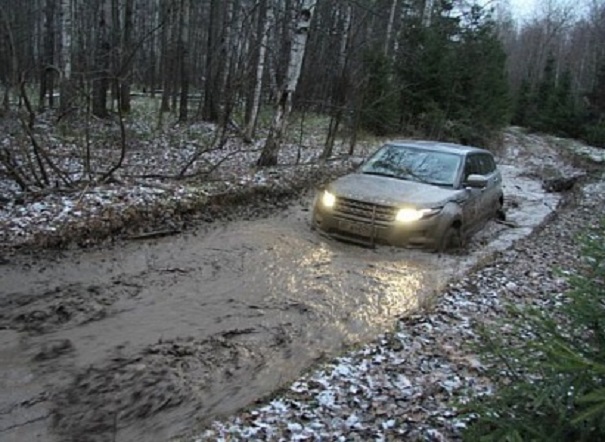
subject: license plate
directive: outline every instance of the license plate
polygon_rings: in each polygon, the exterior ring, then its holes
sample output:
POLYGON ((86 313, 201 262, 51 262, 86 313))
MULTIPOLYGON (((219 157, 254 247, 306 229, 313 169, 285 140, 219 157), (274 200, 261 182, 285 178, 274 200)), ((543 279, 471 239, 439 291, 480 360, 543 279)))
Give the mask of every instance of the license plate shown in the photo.
POLYGON ((339 229, 346 232, 351 233, 362 236, 368 236, 368 237, 372 235, 372 226, 367 224, 358 223, 340 220, 339 223, 339 229))

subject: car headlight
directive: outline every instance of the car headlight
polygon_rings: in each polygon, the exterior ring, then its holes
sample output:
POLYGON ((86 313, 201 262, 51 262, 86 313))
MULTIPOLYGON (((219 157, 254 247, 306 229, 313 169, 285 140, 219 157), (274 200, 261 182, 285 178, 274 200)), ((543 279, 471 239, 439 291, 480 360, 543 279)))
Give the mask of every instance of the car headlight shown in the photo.
POLYGON ((404 223, 408 223, 417 221, 421 219, 438 213, 441 209, 424 209, 406 208, 402 208, 397 212, 396 217, 396 221, 404 223))
POLYGON ((327 208, 331 208, 335 205, 336 199, 335 195, 331 193, 328 191, 324 191, 321 199, 323 206, 327 208))

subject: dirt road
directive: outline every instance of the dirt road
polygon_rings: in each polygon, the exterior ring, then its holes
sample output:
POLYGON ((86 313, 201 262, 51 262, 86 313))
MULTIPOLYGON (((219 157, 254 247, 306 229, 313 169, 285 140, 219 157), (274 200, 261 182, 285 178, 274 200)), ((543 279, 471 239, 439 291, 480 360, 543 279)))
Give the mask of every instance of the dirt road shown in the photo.
POLYGON ((518 188, 508 215, 522 225, 516 230, 493 224, 475 238, 468 256, 441 256, 424 252, 387 248, 367 249, 319 237, 307 227, 309 197, 268 218, 200 229, 180 236, 144 242, 132 242, 100 250, 63 252, 54 256, 20 257, 0 267, 0 441, 45 440, 101 441, 166 440, 187 433, 216 416, 234 412, 293 380, 320 358, 336 355, 345 347, 368 340, 389 328, 397 317, 417 309, 452 278, 488 255, 528 232, 555 208, 557 197, 546 204, 539 183, 518 177, 516 168, 505 171, 518 188))

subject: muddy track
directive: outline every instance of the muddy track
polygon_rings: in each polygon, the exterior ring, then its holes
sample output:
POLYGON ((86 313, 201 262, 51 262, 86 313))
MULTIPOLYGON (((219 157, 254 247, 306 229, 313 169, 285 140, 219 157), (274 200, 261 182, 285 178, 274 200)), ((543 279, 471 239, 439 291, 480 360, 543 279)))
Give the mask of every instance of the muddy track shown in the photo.
MULTIPOLYGON (((492 224, 476 238, 465 256, 444 256, 418 251, 387 248, 368 249, 322 238, 308 228, 308 196, 270 217, 208 227, 170 238, 125 243, 108 248, 85 251, 66 251, 34 261, 25 256, 0 267, 0 441, 34 440, 83 441, 169 440, 208 423, 211 419, 243 408, 296 378, 319 359, 337 354, 348 346, 367 341, 391 326, 396 318, 421 307, 452 278, 476 264, 509 231, 504 226, 492 224)), ((525 212, 543 208, 542 198, 523 198, 510 211, 525 223, 525 212)))

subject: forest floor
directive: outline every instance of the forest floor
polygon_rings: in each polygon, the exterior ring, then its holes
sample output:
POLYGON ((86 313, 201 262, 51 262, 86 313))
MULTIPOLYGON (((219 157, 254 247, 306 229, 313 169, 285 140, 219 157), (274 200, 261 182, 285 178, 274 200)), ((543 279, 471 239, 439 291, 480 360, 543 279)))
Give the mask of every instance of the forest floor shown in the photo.
MULTIPOLYGON (((460 423, 445 401, 473 383, 478 391, 488 388, 479 375, 475 379, 447 333, 471 333, 472 314, 500 310, 496 294, 467 290, 469 272, 487 271, 503 259, 514 262, 527 244, 535 244, 540 233, 529 236, 558 210, 564 214, 573 208, 596 218, 599 197, 583 205, 587 195, 601 195, 600 189, 590 184, 595 162, 602 162, 603 153, 568 140, 524 134, 519 128, 507 131, 499 158, 503 173, 509 225, 490 223, 459 257, 382 247, 366 249, 319 237, 308 228, 309 186, 350 169, 355 161, 339 153, 323 166, 316 165, 321 140, 306 137, 302 148, 286 145, 278 167, 258 172, 252 165, 259 149, 233 144, 221 152, 208 152, 185 181, 157 177, 174 174, 197 150, 187 150, 186 129, 166 141, 150 140, 144 149, 128 152, 153 166, 129 165, 109 185, 25 196, 7 182, 3 186, 6 203, 0 212, 4 258, 0 279, 0 440, 76 440, 81 441, 166 440, 186 434, 204 439, 286 439, 395 437, 453 432, 460 423), (564 195, 544 189, 545 179, 578 177, 577 190, 564 195), (176 167, 171 159, 183 148, 187 153, 176 167), (339 359, 332 359, 353 346, 360 349, 339 359), (283 391, 270 401, 261 402, 276 391, 283 391), (214 419, 234 414, 233 418, 213 423, 214 419)), ((481 275, 490 290, 501 285, 514 294, 519 283, 496 275, 495 282, 481 275)), ((551 232, 550 225, 572 217, 563 214, 542 229, 551 232)), ((556 262, 557 254, 544 252, 541 259, 556 262)), ((542 291, 560 287, 556 281, 544 285, 542 291)), ((362 156, 377 145, 368 144, 359 151, 362 156)), ((508 272, 506 264, 496 265, 497 272, 508 272)), ((535 249, 525 266, 541 252, 535 249)), ((544 267, 536 266, 537 281, 544 267)))
MULTIPOLYGON (((263 138, 252 144, 243 144, 239 138, 229 137, 223 146, 214 146, 217 127, 204 123, 181 126, 174 124, 158 130, 147 114, 140 118, 134 114, 130 123, 126 123, 126 155, 122 165, 108 180, 98 181, 119 159, 122 141, 119 126, 96 121, 59 126, 53 123, 53 113, 40 117, 35 126, 38 144, 46 146, 53 162, 63 173, 59 176, 46 166, 49 185, 42 187, 34 183, 30 192, 23 192, 0 165, 0 250, 7 252, 18 249, 65 248, 72 246, 88 246, 121 239, 144 238, 179 232, 193 224, 233 218, 233 206, 248 206, 236 216, 254 217, 273 210, 276 203, 283 208, 283 201, 296 196, 307 190, 349 170, 377 144, 373 137, 357 143, 355 156, 348 155, 348 146, 337 144, 332 157, 326 162, 318 161, 327 124, 324 118, 309 116, 292 125, 301 127, 285 139, 276 167, 260 169, 253 166, 260 155, 263 138)), ((15 147, 28 144, 20 127, 6 125, 2 144, 15 147)), ((32 159, 30 164, 42 182, 41 175, 32 159)))

